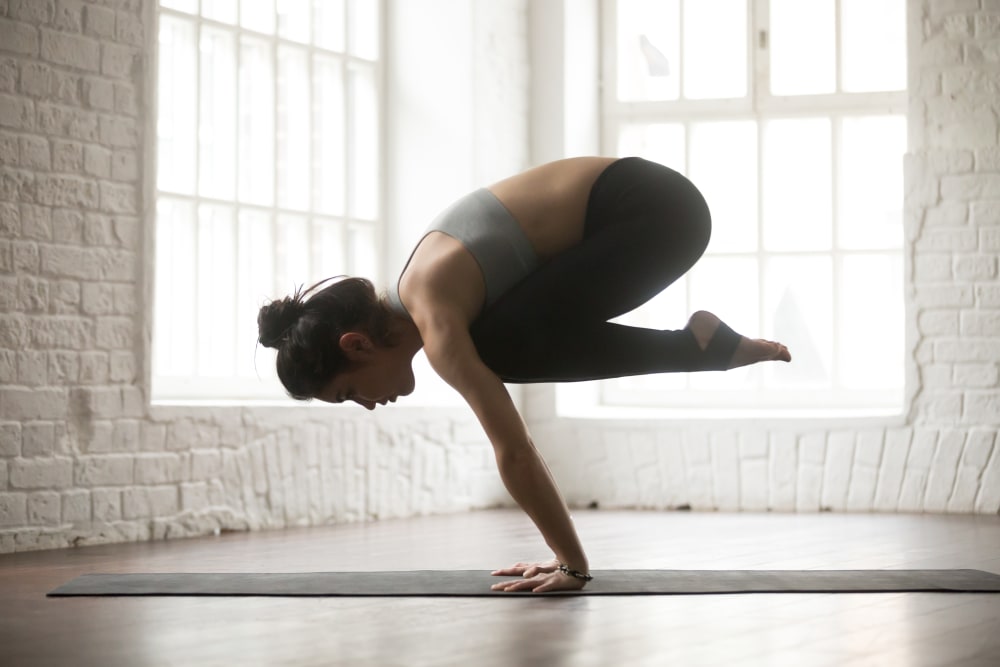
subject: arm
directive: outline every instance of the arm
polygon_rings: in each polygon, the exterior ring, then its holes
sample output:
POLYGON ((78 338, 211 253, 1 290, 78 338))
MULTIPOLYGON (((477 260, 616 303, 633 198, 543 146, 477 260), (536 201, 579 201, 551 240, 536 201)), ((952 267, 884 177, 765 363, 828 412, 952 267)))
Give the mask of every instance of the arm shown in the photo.
POLYGON ((438 316, 433 323, 422 328, 425 351, 434 370, 463 396, 477 416, 493 446, 501 478, 512 497, 533 521, 558 560, 572 569, 587 573, 588 563, 564 501, 546 465, 534 446, 526 427, 501 380, 479 358, 465 325, 458 317, 438 316))

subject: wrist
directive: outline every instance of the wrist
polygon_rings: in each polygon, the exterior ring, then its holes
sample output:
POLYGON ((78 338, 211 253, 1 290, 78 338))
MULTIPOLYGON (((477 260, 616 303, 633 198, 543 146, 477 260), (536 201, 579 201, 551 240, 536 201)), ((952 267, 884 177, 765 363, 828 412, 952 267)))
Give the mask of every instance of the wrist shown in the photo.
POLYGON ((560 562, 558 568, 559 571, 565 575, 586 582, 590 582, 593 578, 589 571, 590 570, 580 570, 572 568, 560 562))

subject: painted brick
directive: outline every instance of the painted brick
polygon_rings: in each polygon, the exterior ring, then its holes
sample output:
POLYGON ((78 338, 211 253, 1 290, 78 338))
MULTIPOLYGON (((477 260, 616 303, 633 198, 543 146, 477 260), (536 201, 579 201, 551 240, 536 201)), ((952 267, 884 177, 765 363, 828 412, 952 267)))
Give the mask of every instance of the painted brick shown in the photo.
POLYGON ((91 5, 87 5, 83 7, 82 15, 84 32, 88 35, 99 39, 108 38, 114 36, 115 17, 115 13, 112 9, 91 5))
MULTIPOLYGON (((97 245, 112 246, 117 245, 118 241, 115 231, 115 225, 114 220, 111 216, 104 214, 88 214, 86 217, 85 232, 85 239, 88 244, 93 245, 97 245)), ((110 164, 110 153, 109 155, 109 166, 110 164)), ((113 290, 113 286, 108 287, 113 290)))
POLYGON ((112 449, 113 432, 114 426, 111 421, 103 420, 92 420, 90 423, 89 433, 81 437, 81 444, 85 452, 90 454, 105 453, 110 453, 112 449))
POLYGON ((941 432, 935 454, 930 467, 923 507, 924 511, 941 512, 947 508, 947 503, 955 483, 958 462, 965 442, 965 431, 949 430, 941 432))
POLYGON ((963 340, 957 339, 953 340, 942 340, 934 343, 934 359, 940 361, 965 362, 983 361, 988 362, 1000 359, 1000 340, 969 339, 963 340))
POLYGON ((182 465, 183 461, 178 454, 140 454, 135 457, 135 484, 163 484, 182 481, 184 477, 182 465))
POLYGON ((124 519, 143 519, 158 516, 169 516, 177 513, 179 508, 178 488, 172 486, 161 487, 129 488, 124 490, 122 494, 122 514, 124 519))
POLYGON ((977 226, 990 225, 1000 225, 1000 202, 988 200, 971 202, 970 207, 970 216, 972 224, 977 226))
POLYGON ((40 491, 28 494, 27 501, 27 523, 33 525, 46 525, 50 526, 59 524, 61 512, 61 499, 59 493, 51 491, 40 491))
POLYGON ((20 311, 35 313, 43 313, 48 310, 49 294, 49 284, 47 280, 34 278, 29 276, 21 276, 17 281, 17 307, 20 311))
POLYGON ((55 430, 53 422, 29 422, 22 425, 22 453, 24 457, 32 457, 49 456, 55 453, 55 430))
POLYGON ((51 155, 48 140, 43 137, 28 135, 24 135, 19 138, 19 144, 20 166, 32 169, 46 170, 50 168, 51 160, 51 155))
POLYGON ((8 469, 8 464, 6 460, 0 458, 0 491, 6 491, 8 488, 8 482, 9 478, 8 469))
POLYGON ((99 41, 86 37, 41 28, 40 54, 43 59, 60 65, 96 72, 101 70, 101 49, 99 41))
POLYGON ((112 43, 104 43, 103 50, 100 61, 100 72, 104 75, 114 78, 127 79, 131 77, 133 67, 136 57, 136 53, 135 49, 130 47, 112 43))
POLYGON ((77 456, 75 470, 75 482, 77 486, 119 486, 133 484, 133 456, 129 455, 109 454, 111 455, 97 455, 77 456))
POLYGON ((134 343, 133 321, 129 318, 117 317, 97 317, 95 342, 98 348, 112 350, 130 349, 134 343))
POLYGON ((974 304, 973 286, 967 285, 951 284, 953 285, 917 285, 916 290, 916 303, 923 307, 930 308, 949 308, 959 306, 970 306, 974 304))
POLYGON ((82 489, 67 490, 61 494, 61 509, 62 521, 70 523, 79 523, 91 521, 91 496, 90 491, 82 489))
POLYGON ((154 451, 159 452, 165 449, 167 424, 142 421, 140 424, 140 439, 139 446, 141 451, 154 451))
MULTIPOLYGON (((139 452, 140 425, 138 421, 130 419, 115 421, 112 434, 112 451, 117 452, 139 452)), ((138 468, 136 473, 138 477, 138 468)))
MULTIPOLYGON (((55 209, 52 213, 53 235, 53 240, 59 243, 70 244, 79 243, 82 239, 82 235, 83 213, 78 211, 65 209, 55 209)), ((81 148, 78 165, 82 170, 82 146, 81 148)))
POLYGON ((1000 310, 988 311, 983 311, 975 310, 973 311, 962 311, 960 318, 961 326, 961 332, 964 336, 973 337, 1000 337, 1000 310))
MULTIPOLYGON (((18 75, 18 60, 0 53, 0 92, 15 92, 17 87, 18 75)), ((0 17, 0 26, 3 26, 3 19, 0 17)), ((4 29, 0 27, 0 33, 4 29)))
POLYGON ((1000 285, 987 284, 987 285, 980 284, 975 286, 975 303, 981 307, 1000 307, 1000 285))
MULTIPOLYGON (((110 374, 109 369, 109 357, 107 352, 85 351, 80 353, 80 384, 103 385, 108 383, 110 374)), ((116 400, 120 402, 120 395, 113 390, 107 390, 102 393, 101 402, 107 401, 106 406, 110 409, 116 400)), ((121 416, 117 414, 104 416, 121 416)))
POLYGON ((7 127, 19 130, 32 130, 35 125, 35 106, 32 100, 12 95, 0 93, 0 127, 7 127))
POLYGON ((855 436, 851 433, 833 433, 828 438, 821 497, 821 507, 841 510, 846 507, 846 500, 854 454, 855 442, 855 436))
POLYGON ((18 422, 0 422, 0 456, 7 457, 12 457, 19 456, 21 452, 22 430, 22 425, 18 422))
POLYGON ((0 408, 7 419, 18 420, 28 420, 37 419, 41 420, 66 418, 68 410, 68 398, 65 390, 56 388, 30 388, 2 387, 0 391, 0 408))
POLYGON ((972 388, 984 388, 995 387, 1000 381, 997 363, 969 363, 967 364, 955 364, 953 371, 953 381, 956 386, 972 388))
POLYGON ((920 333, 926 335, 957 335, 959 332, 959 313, 954 310, 925 310, 918 313, 917 321, 920 333))
POLYGON ((130 383, 135 381, 137 376, 135 355, 130 351, 112 351, 109 356, 109 379, 113 382, 125 382, 130 383))
POLYGON ((971 390, 966 393, 963 416, 972 424, 1000 424, 1000 391, 971 390))
POLYGON ((1000 228, 983 228, 978 231, 979 241, 979 250, 985 252, 991 252, 1000 251, 1000 228))
POLYGON ((39 36, 37 28, 23 22, 10 20, 6 18, 0 17, 0 32, 4 37, 0 49, 11 52, 28 56, 37 55, 39 48, 39 36))
POLYGON ((205 482, 180 483, 180 508, 182 512, 199 512, 206 509, 210 506, 208 486, 205 482))
POLYGON ((997 276, 997 262, 995 257, 991 255, 968 255, 955 258, 954 271, 955 277, 963 281, 972 281, 992 279, 997 276))
POLYGON ((70 458, 50 457, 29 459, 23 458, 12 459, 9 463, 10 487, 16 489, 61 489, 70 487, 72 483, 73 462, 70 458))
POLYGON ((40 101, 37 105, 37 126, 40 131, 48 135, 69 138, 87 142, 98 142, 99 134, 98 115, 92 111, 80 109, 74 107, 40 101))
POLYGON ((710 440, 712 449, 715 507, 724 511, 730 511, 740 508, 740 477, 739 446, 735 431, 721 431, 710 436, 710 440))
POLYGON ((0 527, 13 527, 22 526, 27 523, 27 498, 25 493, 0 493, 0 527))
POLYGON ((93 520, 98 521, 108 522, 121 520, 122 516, 122 507, 121 490, 112 488, 94 488, 91 492, 93 520))

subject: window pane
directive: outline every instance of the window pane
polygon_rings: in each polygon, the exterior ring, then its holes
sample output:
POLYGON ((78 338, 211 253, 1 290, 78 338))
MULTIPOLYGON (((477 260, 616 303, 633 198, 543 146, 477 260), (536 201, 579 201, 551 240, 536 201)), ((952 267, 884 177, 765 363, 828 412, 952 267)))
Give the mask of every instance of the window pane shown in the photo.
POLYGON ((374 231, 371 225, 361 224, 354 224, 349 227, 348 240, 348 255, 350 262, 350 274, 365 277, 377 281, 379 277, 377 256, 375 250, 375 238, 374 231))
POLYGON ((344 52, 344 30, 345 0, 324 0, 314 4, 314 24, 313 28, 315 44, 320 47, 339 52, 344 52))
POLYGON ((850 248, 900 248, 902 244, 903 171, 902 162, 906 147, 906 121, 904 116, 871 116, 846 118, 842 121, 841 140, 839 231, 839 247, 850 248))
POLYGON ((765 248, 769 250, 802 250, 829 249, 832 241, 832 181, 830 121, 824 118, 816 119, 785 119, 765 122, 763 136, 763 171, 762 186, 763 208, 763 233, 765 248))
POLYGON ((770 37, 769 41, 771 93, 775 95, 798 95, 828 93, 836 91, 835 0, 770 0, 770 37))
POLYGON ((379 117, 374 69, 369 67, 359 67, 350 69, 351 92, 353 101, 351 138, 353 142, 350 152, 351 160, 351 217, 373 220, 378 216, 378 205, 377 198, 378 190, 379 150, 378 139, 379 117))
POLYGON ((195 345, 196 264, 195 209, 192 203, 160 197, 157 202, 156 239, 156 264, 154 334, 156 343, 154 347, 154 374, 164 376, 188 376, 194 371, 195 345))
POLYGON ((379 8, 378 0, 349 0, 348 15, 350 23, 350 29, 348 34, 351 53, 356 56, 371 60, 377 59, 379 48, 379 36, 378 32, 379 18, 378 14, 379 8))
POLYGON ((278 46, 277 148, 277 178, 279 206, 300 210, 307 210, 309 206, 311 164, 310 149, 311 116, 308 54, 305 49, 278 46))
POLYGON ((310 0, 278 0, 276 5, 278 33, 283 38, 303 43, 308 43, 310 35, 310 0))
POLYGON ((235 24, 237 15, 237 0, 201 0, 201 12, 204 17, 217 21, 230 24, 235 24))
POLYGON ((229 199, 233 198, 236 167, 236 145, 235 136, 236 98, 235 91, 236 69, 235 51, 236 43, 234 33, 203 26, 201 36, 200 125, 198 134, 200 147, 199 190, 202 196, 229 199))
POLYGON ((903 274, 902 259, 897 255, 847 255, 842 260, 839 284, 839 308, 837 336, 839 348, 838 363, 842 384, 849 388, 894 389, 902 386, 903 376, 904 323, 902 282, 903 274))
POLYGON ((313 230, 313 263, 316 267, 311 280, 316 281, 338 275, 348 274, 350 271, 345 258, 344 225, 339 221, 321 218, 314 221, 313 230))
POLYGON ((904 90, 906 86, 906 0, 841 0, 842 18, 842 65, 843 91, 854 92, 904 90))
POLYGON ((270 56, 270 44, 266 41, 244 36, 240 42, 239 141, 239 196, 241 201, 263 205, 271 205, 273 201, 274 159, 274 77, 273 62, 270 56))
POLYGON ((319 212, 336 215, 344 215, 345 210, 344 199, 345 165, 344 86, 342 65, 339 59, 327 56, 317 55, 314 59, 315 137, 317 186, 314 190, 315 206, 319 212))
POLYGON ((275 9, 274 0, 241 0, 241 11, 240 15, 241 25, 246 29, 268 34, 273 34, 275 27, 275 9))
POLYGON ((196 145, 196 92, 190 83, 196 79, 196 28, 192 22, 165 15, 160 18, 159 39, 159 95, 157 132, 158 142, 158 158, 157 185, 160 190, 193 195, 194 185, 196 145))
POLYGON ((746 0, 687 0, 683 7, 683 63, 684 97, 694 99, 725 98, 741 97, 747 94, 747 37, 748 29, 746 0))
POLYGON ((275 257, 276 278, 279 293, 289 293, 299 285, 307 281, 310 274, 310 240, 308 219, 304 216, 285 214, 280 214, 277 220, 276 230, 275 257))
POLYGON ((174 9, 176 10, 193 14, 197 12, 197 0, 160 0, 160 6, 162 7, 174 9))
POLYGON ((684 125, 677 123, 668 123, 640 124, 624 124, 619 133, 618 156, 639 156, 670 167, 676 171, 683 173, 686 171, 685 158, 685 136, 684 125))
POLYGON ((680 81, 679 52, 680 41, 679 0, 620 0, 617 4, 617 42, 618 98, 622 100, 665 100, 678 98, 680 81))
POLYGON ((833 346, 833 311, 832 262, 828 255, 805 257, 775 257, 765 260, 764 285, 764 308, 765 326, 760 336, 783 342, 793 354, 794 364, 767 364, 766 386, 773 387, 806 386, 832 388, 833 346))
MULTIPOLYGON (((239 305, 236 332, 236 349, 239 376, 247 378, 270 377, 275 374, 273 363, 253 363, 254 358, 250 351, 254 350, 257 342, 256 318, 260 307, 268 300, 283 292, 279 291, 275 278, 274 255, 275 246, 271 213, 250 209, 242 209, 239 214, 237 300, 239 305)), ((288 285, 280 285, 283 290, 288 285)))
MULTIPOLYGON (((755 258, 703 257, 688 274, 690 285, 690 307, 692 311, 707 310, 717 315, 736 331, 755 337, 761 328, 759 320, 758 263, 755 258)), ((720 373, 695 373, 690 376, 691 387, 704 389, 715 388, 736 390, 751 388, 754 376, 749 373, 751 366, 720 373)))
POLYGON ((757 124, 751 120, 726 122, 696 123, 691 125, 689 174, 692 180, 705 196, 711 211, 713 230, 708 252, 741 252, 757 250, 757 220, 758 187, 757 180, 757 124))
POLYGON ((198 282, 201 287, 197 294, 197 375, 204 377, 224 377, 234 372, 235 298, 236 293, 235 274, 235 253, 236 241, 234 211, 229 206, 201 205, 198 211, 198 282))

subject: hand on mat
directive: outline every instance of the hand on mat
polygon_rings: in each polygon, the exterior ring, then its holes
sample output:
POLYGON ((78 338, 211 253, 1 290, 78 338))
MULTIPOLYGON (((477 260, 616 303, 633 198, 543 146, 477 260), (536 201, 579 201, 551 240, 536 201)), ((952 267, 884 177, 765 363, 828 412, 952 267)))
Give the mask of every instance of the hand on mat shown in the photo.
POLYGON ((495 576, 514 576, 521 575, 522 579, 501 582, 491 586, 491 590, 510 592, 522 591, 541 592, 565 590, 577 590, 583 588, 586 582, 562 573, 558 571, 559 561, 554 560, 541 563, 518 563, 513 566, 493 571, 491 574, 495 576))

